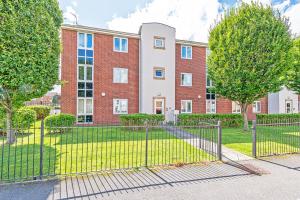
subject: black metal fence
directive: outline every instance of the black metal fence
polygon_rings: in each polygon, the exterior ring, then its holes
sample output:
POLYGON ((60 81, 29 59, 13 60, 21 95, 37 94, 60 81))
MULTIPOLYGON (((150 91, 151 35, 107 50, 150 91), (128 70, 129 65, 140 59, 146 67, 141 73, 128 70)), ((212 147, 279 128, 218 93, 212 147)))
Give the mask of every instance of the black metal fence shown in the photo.
POLYGON ((220 124, 213 124, 203 123, 203 125, 193 126, 160 125, 154 126, 131 126, 111 125, 59 127, 49 127, 45 128, 43 120, 25 128, 21 126, 14 130, 16 134, 16 142, 12 144, 6 144, 5 130, 0 131, 2 134, 0 142, 0 183, 38 179, 60 175, 68 175, 110 170, 158 166, 163 165, 171 165, 180 166, 185 164, 212 161, 221 159, 221 128, 220 124))
POLYGON ((291 119, 285 118, 287 119, 278 119, 253 121, 253 130, 252 128, 253 136, 253 148, 252 153, 254 157, 259 157, 277 155, 293 153, 300 153, 300 123, 299 119, 291 119))

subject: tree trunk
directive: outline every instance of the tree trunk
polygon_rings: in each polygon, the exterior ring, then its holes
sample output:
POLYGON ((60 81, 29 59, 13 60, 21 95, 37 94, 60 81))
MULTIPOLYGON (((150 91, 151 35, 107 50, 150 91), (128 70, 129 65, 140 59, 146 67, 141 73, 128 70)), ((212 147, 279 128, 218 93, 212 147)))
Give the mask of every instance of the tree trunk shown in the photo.
POLYGON ((248 122, 247 111, 248 105, 246 104, 242 104, 241 107, 241 111, 243 118, 243 130, 245 131, 249 131, 248 122))
POLYGON ((7 115, 6 119, 6 123, 7 137, 7 144, 13 144, 16 140, 16 138, 15 133, 12 126, 12 110, 6 110, 6 115, 7 115))

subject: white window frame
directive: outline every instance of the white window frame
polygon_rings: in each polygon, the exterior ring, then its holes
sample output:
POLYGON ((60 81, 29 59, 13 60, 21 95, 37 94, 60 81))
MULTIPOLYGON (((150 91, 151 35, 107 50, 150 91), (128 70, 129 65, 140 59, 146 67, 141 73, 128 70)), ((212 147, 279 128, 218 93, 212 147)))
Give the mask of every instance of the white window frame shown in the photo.
POLYGON ((192 73, 181 73, 180 77, 181 85, 182 86, 188 87, 192 87, 193 83, 193 78, 192 73), (189 85, 184 85, 182 78, 183 75, 190 75, 191 77, 191 84, 189 85))
POLYGON ((93 65, 79 64, 77 66, 77 82, 92 82, 93 84, 94 76, 94 69, 93 65), (80 80, 79 77, 79 70, 80 66, 84 67, 84 80, 80 80), (88 80, 86 79, 87 75, 87 69, 88 67, 92 68, 92 80, 88 80))
POLYGON ((191 114, 193 109, 193 105, 192 100, 181 100, 181 113, 186 114, 191 114), (182 108, 183 102, 185 107, 186 105, 186 109, 185 110, 187 110, 187 106, 189 102, 191 105, 191 111, 182 111, 184 110, 183 107, 182 108))
POLYGON ((239 104, 237 102, 233 101, 232 102, 232 113, 235 114, 241 113, 241 108, 239 104))
POLYGON ((89 50, 93 50, 94 48, 94 34, 90 33, 80 32, 78 32, 77 37, 77 50, 80 49, 89 50), (87 45, 87 36, 88 34, 92 35, 92 47, 88 48, 87 45), (80 42, 79 37, 80 39, 79 35, 81 34, 84 34, 84 47, 80 47, 80 42))
POLYGON ((128 69, 126 68, 113 68, 113 83, 121 83, 125 84, 128 83, 128 69), (126 81, 122 82, 122 81, 115 80, 117 79, 116 73, 121 73, 122 75, 122 72, 126 72, 126 81))
POLYGON ((113 99, 113 114, 116 115, 128 114, 128 99, 113 99), (115 109, 116 101, 126 101, 126 103, 127 107, 126 112, 122 113, 123 112, 116 112, 115 109))
POLYGON ((165 38, 161 37, 154 37, 154 48, 161 49, 165 49, 165 38), (162 44, 162 46, 158 46, 156 45, 157 43, 155 42, 159 40, 163 42, 161 42, 162 44))
POLYGON ((217 103, 216 105, 217 101, 215 100, 206 100, 206 113, 209 114, 215 114, 217 110, 217 103), (210 106, 212 103, 210 102, 214 102, 215 108, 216 109, 214 110, 213 112, 211 106, 209 111, 208 110, 208 103, 210 103, 210 106))
POLYGON ((261 105, 261 101, 254 101, 252 105, 252 109, 253 113, 261 113, 261 105), (256 105, 259 104, 260 106, 259 105, 260 110, 257 110, 258 106, 256 105))
POLYGON ((115 52, 128 53, 129 43, 128 42, 128 38, 122 37, 113 37, 113 49, 115 52), (120 41, 120 50, 116 49, 115 44, 115 39, 119 39, 120 41), (122 44, 123 46, 122 41, 124 39, 125 39, 127 44, 127 48, 123 51, 122 50, 122 44))
POLYGON ((193 56, 192 57, 193 53, 193 49, 192 46, 186 45, 181 45, 181 58, 184 59, 186 59, 191 60, 193 56), (187 49, 190 48, 191 50, 191 57, 188 57, 188 55, 187 51, 188 53, 187 49), (186 48, 186 53, 185 57, 182 55, 183 53, 182 54, 183 50, 182 49, 185 48, 186 48))

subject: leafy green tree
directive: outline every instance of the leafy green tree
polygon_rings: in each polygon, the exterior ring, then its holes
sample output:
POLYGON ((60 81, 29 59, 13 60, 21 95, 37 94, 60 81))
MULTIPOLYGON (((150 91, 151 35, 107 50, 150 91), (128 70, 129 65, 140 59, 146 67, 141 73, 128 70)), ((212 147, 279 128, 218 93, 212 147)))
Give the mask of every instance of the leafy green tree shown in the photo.
POLYGON ((241 112, 244 120, 244 130, 248 130, 247 109, 254 101, 266 96, 270 92, 277 92, 284 83, 285 76, 289 68, 290 53, 288 53, 292 45, 291 36, 288 20, 275 11, 270 7, 263 6, 253 2, 250 4, 243 3, 238 8, 234 8, 228 11, 222 18, 210 31, 209 45, 210 53, 208 60, 208 65, 209 77, 214 83, 214 89, 217 94, 233 101, 237 101, 241 108, 241 112))
POLYGON ((294 91, 298 94, 300 95, 300 37, 296 38, 293 43, 293 47, 291 50, 292 62, 292 66, 293 66, 290 72, 289 71, 288 82, 288 88, 294 91))
POLYGON ((58 80, 60 45, 59 33, 62 20, 62 14, 58 4, 57 0, 0 0, 0 91, 0 106, 5 110, 6 114, 7 142, 12 144, 15 140, 15 134, 11 127, 13 111, 22 105, 26 101, 44 95, 47 91, 51 90, 53 86, 58 80))

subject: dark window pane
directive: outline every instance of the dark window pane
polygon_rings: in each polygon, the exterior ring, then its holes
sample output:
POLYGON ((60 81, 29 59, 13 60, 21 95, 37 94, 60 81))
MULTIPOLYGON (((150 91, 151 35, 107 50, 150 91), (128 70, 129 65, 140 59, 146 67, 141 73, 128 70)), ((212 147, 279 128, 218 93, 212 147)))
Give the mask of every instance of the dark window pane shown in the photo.
POLYGON ((79 82, 78 85, 78 89, 85 89, 85 83, 81 82, 79 82))
POLYGON ((85 116, 78 116, 78 122, 80 123, 84 123, 85 121, 85 116))
POLYGON ((155 71, 156 73, 156 77, 162 77, 162 70, 157 70, 155 71))
POLYGON ((86 60, 86 64, 93 65, 93 58, 87 58, 86 60))
POLYGON ((93 97, 93 90, 86 90, 86 97, 93 97))
POLYGON ((85 50, 79 49, 78 50, 78 56, 86 57, 85 56, 85 50))
POLYGON ((86 89, 93 89, 93 83, 86 83, 86 89))
POLYGON ((83 90, 78 90, 78 97, 85 97, 85 91, 83 90))
POLYGON ((215 99, 215 94, 213 92, 211 95, 212 100, 213 99, 215 99))
POLYGON ((93 116, 91 115, 87 115, 86 118, 86 122, 89 123, 93 122, 93 116))
POLYGON ((208 92, 206 95, 206 99, 210 99, 210 94, 208 92))
POLYGON ((93 40, 92 34, 87 34, 87 48, 92 48, 93 40))
POLYGON ((85 57, 78 57, 78 64, 85 64, 85 57))
POLYGON ((93 50, 87 50, 86 52, 86 56, 89 57, 93 57, 93 50))

